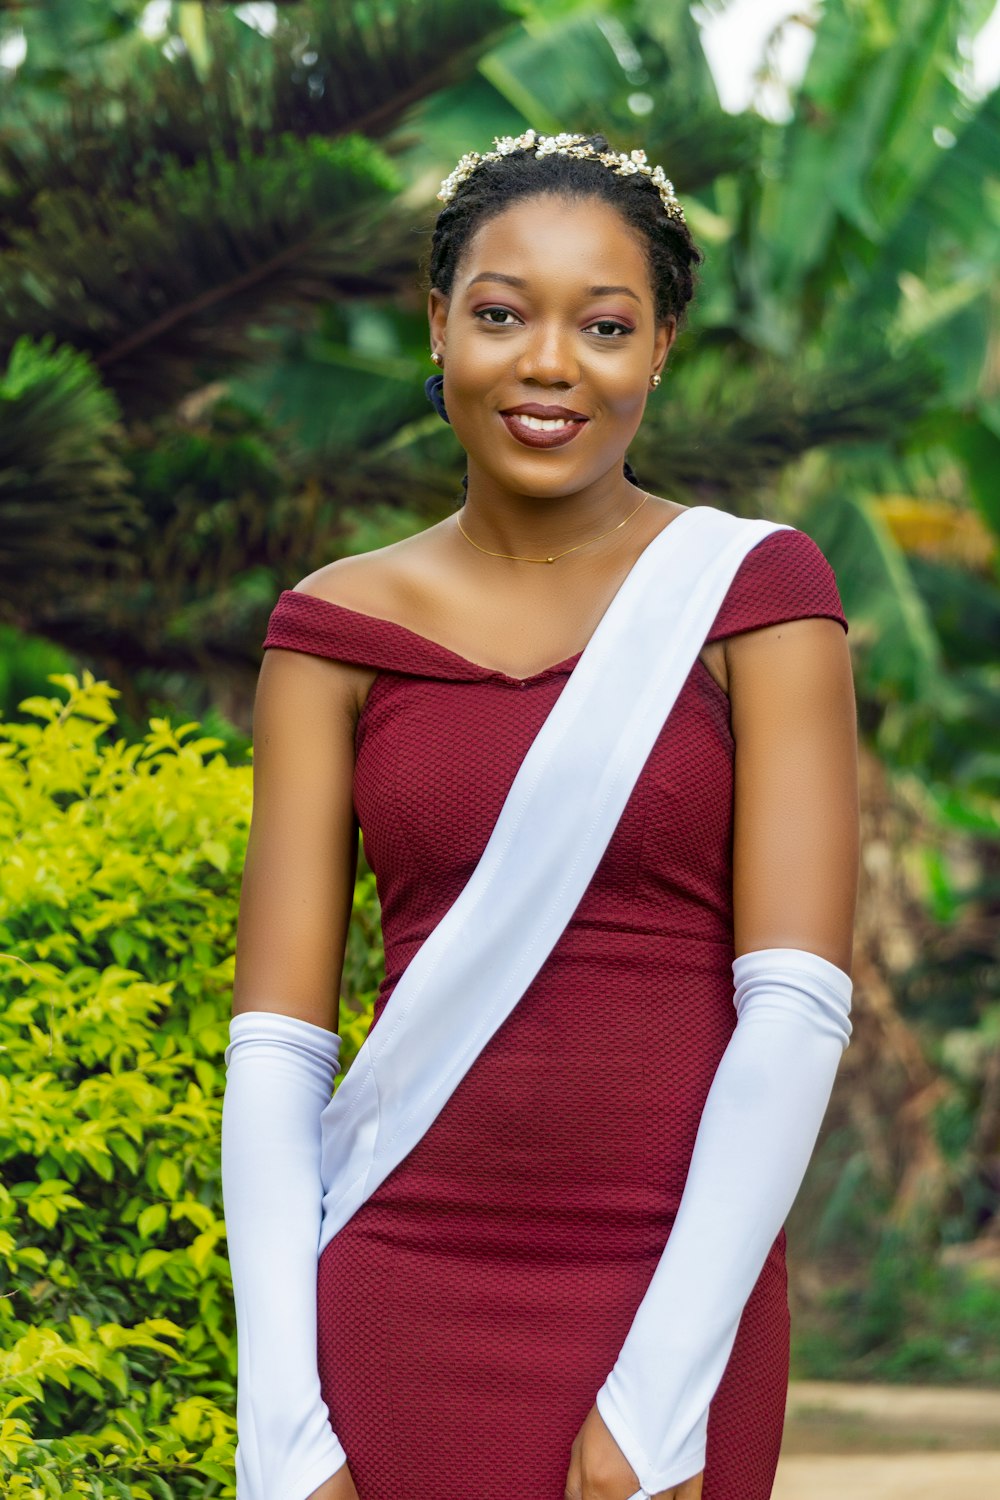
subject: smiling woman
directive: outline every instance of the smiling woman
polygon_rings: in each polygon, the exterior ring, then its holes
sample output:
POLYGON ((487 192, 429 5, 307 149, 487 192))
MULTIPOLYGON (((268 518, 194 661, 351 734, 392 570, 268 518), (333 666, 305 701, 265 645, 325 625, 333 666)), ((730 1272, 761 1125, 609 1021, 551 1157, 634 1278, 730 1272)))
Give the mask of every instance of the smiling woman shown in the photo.
POLYGON ((457 513, 396 545, 330 563, 281 594, 269 622, 254 715, 254 808, 242 887, 223 1137, 223 1184, 239 1333, 238 1500, 768 1500, 781 1441, 790 1354, 783 1223, 804 1174, 849 1033, 851 939, 858 867, 855 713, 844 617, 831 567, 808 535, 779 523, 678 506, 639 489, 624 458, 681 327, 700 259, 669 181, 639 153, 615 154, 603 138, 526 135, 464 158, 445 183, 430 255, 429 332, 442 383, 430 393, 468 455, 465 501, 457 513), (369 1035, 336 1092, 338 1004, 360 827, 381 899, 386 966, 369 1035))
POLYGON ((444 360, 444 398, 452 424, 469 457, 469 522, 475 509, 478 534, 492 526, 494 544, 507 540, 500 531, 525 530, 520 518, 502 519, 487 498, 497 488, 524 494, 533 527, 557 538, 571 516, 592 532, 627 506, 628 488, 621 478, 620 457, 638 428, 652 376, 660 372, 674 337, 677 317, 658 322, 643 244, 607 201, 551 194, 514 201, 503 213, 487 220, 469 240, 449 295, 434 285, 430 295, 431 341, 444 360), (559 459, 540 460, 537 449, 560 450, 559 459), (523 268, 517 277, 491 268, 513 264, 523 268), (577 396, 572 406, 557 398, 571 391, 577 396))
MULTIPOLYGON (((534 150, 498 152, 478 160, 468 156, 444 186, 445 205, 433 234, 430 267, 431 348, 445 368, 444 395, 449 417, 470 457, 470 487, 474 460, 465 413, 463 326, 478 320, 485 336, 499 338, 495 361, 517 351, 519 386, 523 385, 526 361, 545 375, 546 398, 561 386, 578 387, 581 360, 600 383, 606 398, 593 413, 547 399, 504 403, 498 392, 494 411, 516 441, 533 448, 571 448, 579 462, 577 437, 598 438, 589 448, 599 466, 614 441, 624 450, 638 426, 649 390, 658 386, 664 364, 694 290, 694 268, 701 260, 669 181, 635 152, 632 158, 614 157, 602 136, 588 140, 589 155, 534 150)), ((528 514, 552 537, 567 523, 585 526, 590 517, 574 505, 572 517, 539 510, 537 493, 528 514)), ((539 480, 550 495, 559 488, 567 466, 549 466, 551 473, 535 465, 523 478, 534 494, 539 480)), ((592 495, 587 510, 602 517, 614 508, 606 492, 592 495)), ((627 493, 617 507, 620 515, 627 507, 627 493)), ((482 343, 473 348, 491 358, 482 343)))

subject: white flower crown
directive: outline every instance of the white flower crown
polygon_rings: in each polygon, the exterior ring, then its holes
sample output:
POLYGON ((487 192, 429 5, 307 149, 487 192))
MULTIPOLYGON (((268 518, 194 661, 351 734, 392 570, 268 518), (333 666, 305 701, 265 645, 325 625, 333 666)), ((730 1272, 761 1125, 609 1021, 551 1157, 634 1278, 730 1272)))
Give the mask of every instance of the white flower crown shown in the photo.
POLYGON ((627 176, 640 174, 648 177, 657 189, 666 214, 680 223, 685 223, 684 211, 674 192, 673 184, 667 179, 661 166, 649 166, 644 150, 634 150, 630 153, 601 152, 595 149, 585 136, 565 133, 554 136, 537 135, 532 128, 517 137, 494 137, 495 150, 484 153, 472 152, 464 154, 451 173, 442 182, 437 198, 446 203, 452 199, 459 188, 483 162, 500 159, 517 151, 534 151, 536 157, 555 155, 596 160, 618 175, 627 176))

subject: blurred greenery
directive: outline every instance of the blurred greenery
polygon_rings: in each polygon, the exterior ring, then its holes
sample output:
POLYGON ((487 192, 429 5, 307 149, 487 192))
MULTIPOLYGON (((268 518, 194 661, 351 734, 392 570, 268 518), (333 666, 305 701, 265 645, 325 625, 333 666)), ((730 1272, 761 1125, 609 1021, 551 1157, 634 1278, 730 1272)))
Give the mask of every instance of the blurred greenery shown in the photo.
MULTIPOLYGON (((695 14, 726 20, 726 0, 385 0, 269 5, 29 0, 0 12, 0 726, 32 725, 32 701, 88 671, 121 695, 105 731, 120 756, 169 724, 196 724, 244 789, 259 646, 277 593, 332 558, 382 545, 437 520, 457 505, 463 459, 452 432, 428 409, 424 261, 438 183, 463 151, 519 129, 604 129, 621 150, 641 145, 667 168, 706 256, 697 300, 630 456, 647 486, 669 497, 783 519, 812 534, 833 562, 849 622, 862 736, 864 853, 855 964, 855 1028, 821 1143, 793 1216, 793 1244, 834 1298, 793 1277, 801 1372, 996 1380, 988 1349, 955 1333, 962 1316, 988 1322, 1000 1280, 1000 707, 997 462, 1000 457, 1000 92, 976 93, 968 56, 993 0, 826 0, 787 24, 813 32, 809 60, 783 117, 722 109, 695 14)), ((93 1333, 50 1318, 31 1259, 11 1265, 0 1317, 18 1317, 38 1298, 45 1326, 87 1353, 68 1387, 64 1351, 52 1350, 39 1389, 73 1431, 97 1442, 101 1408, 78 1404, 101 1370, 93 1333)), ((115 1357, 128 1393, 115 1421, 163 1425, 172 1356, 140 1345, 115 1357)), ((345 978, 359 1039, 371 993, 378 920, 368 872, 363 873, 345 978)), ((186 1341, 188 1303, 134 1296, 112 1277, 106 1290, 124 1327, 173 1313, 186 1341)), ((169 1460, 142 1472, 150 1494, 217 1494, 223 1480, 179 1478, 169 1460)), ((67 1175, 5 1146, 10 1194, 67 1175)), ((51 915, 54 934, 92 921, 88 898, 76 888, 51 915)), ((58 1215, 115 1216, 117 1179, 58 1215)), ((203 1062, 218 1076, 225 985, 217 984, 203 1062)), ((212 1087, 206 1083, 205 1132, 193 1177, 211 1183, 212 1087)), ((231 1357, 196 1397, 228 1412, 231 1357)), ((224 836, 230 884, 239 863, 244 804, 224 836)), ((54 948, 48 982, 67 994, 72 967, 54 948)), ((167 1010, 181 1031, 195 1002, 182 985, 167 1010)), ((0 865, 0 924, 13 899, 7 847, 0 865)), ((22 1439, 0 1419, 0 1465, 22 1439)), ((217 935, 219 961, 231 950, 232 927, 217 935)), ((758 83, 776 66, 778 28, 758 83)), ((190 1440, 209 1442, 199 1407, 190 1440)))
POLYGON ((842 1380, 846 1370, 853 1379, 892 1382, 975 1383, 981 1386, 1000 1385, 1000 1353, 993 1333, 1000 1319, 1000 1286, 965 1274, 914 1244, 907 1235, 887 1231, 871 1258, 864 1281, 852 1281, 824 1290, 820 1310, 795 1333, 792 1378, 842 1380))

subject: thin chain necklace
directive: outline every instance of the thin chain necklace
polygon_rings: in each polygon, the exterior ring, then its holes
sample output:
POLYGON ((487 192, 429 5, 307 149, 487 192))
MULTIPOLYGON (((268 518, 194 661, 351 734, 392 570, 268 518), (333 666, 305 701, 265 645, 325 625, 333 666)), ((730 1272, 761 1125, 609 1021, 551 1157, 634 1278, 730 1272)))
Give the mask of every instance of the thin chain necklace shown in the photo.
POLYGON ((553 563, 562 557, 602 539, 623 527, 637 512, 649 497, 647 492, 635 508, 621 521, 604 533, 568 548, 557 554, 544 557, 529 557, 496 552, 483 548, 468 535, 461 523, 460 513, 456 513, 456 519, 460 532, 473 547, 489 556, 535 563, 553 563))

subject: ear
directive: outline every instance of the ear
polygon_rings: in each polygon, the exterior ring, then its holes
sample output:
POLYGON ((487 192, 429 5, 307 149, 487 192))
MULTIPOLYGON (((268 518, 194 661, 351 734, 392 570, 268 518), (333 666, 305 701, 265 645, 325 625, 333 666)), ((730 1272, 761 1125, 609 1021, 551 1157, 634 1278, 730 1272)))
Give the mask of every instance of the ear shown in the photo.
POLYGON ((654 339, 652 368, 650 373, 661 373, 677 334, 677 319, 675 315, 670 315, 667 319, 657 325, 656 332, 654 339))
POLYGON ((428 315, 430 342, 431 348, 443 353, 446 340, 445 334, 450 298, 436 287, 431 287, 428 298, 428 315))

